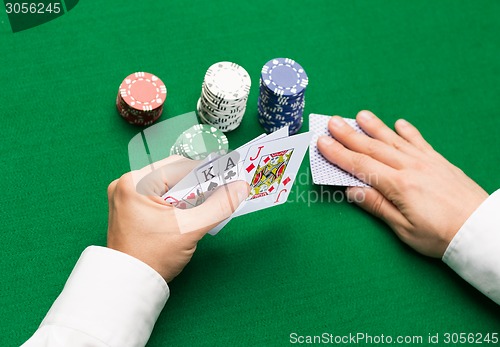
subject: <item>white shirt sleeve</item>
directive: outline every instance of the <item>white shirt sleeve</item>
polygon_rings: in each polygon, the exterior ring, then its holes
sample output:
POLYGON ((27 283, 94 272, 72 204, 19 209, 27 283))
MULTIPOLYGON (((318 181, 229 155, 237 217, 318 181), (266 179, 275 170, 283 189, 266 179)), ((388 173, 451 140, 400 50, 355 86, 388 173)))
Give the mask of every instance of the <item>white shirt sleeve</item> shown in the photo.
POLYGON ((108 248, 92 246, 83 251, 62 292, 52 306, 36 332, 22 347, 61 347, 65 346, 80 347, 122 347, 143 346, 147 343, 155 323, 169 296, 169 289, 164 279, 154 270, 144 263, 126 254, 108 248))
POLYGON ((443 257, 443 261, 463 278, 479 290, 498 304, 500 304, 500 190, 497 190, 471 215, 455 236, 449 245, 443 257))

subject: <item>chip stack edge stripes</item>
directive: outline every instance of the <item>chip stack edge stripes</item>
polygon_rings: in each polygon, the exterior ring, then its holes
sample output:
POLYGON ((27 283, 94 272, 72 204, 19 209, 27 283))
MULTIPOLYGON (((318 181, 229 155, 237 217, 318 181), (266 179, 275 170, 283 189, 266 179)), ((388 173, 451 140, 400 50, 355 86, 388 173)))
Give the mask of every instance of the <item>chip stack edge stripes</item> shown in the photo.
POLYGON ((209 67, 204 77, 201 94, 197 104, 197 112, 201 122, 212 126, 224 132, 228 132, 234 130, 240 125, 246 110, 246 106, 251 85, 251 80, 247 71, 238 64, 224 61, 216 63, 209 67))
POLYGON ((262 68, 259 86, 258 111, 258 120, 267 133, 273 132, 285 126, 289 126, 289 134, 292 135, 299 131, 303 122, 303 113, 305 105, 305 93, 308 83, 308 77, 305 71, 300 64, 289 58, 276 58, 267 62, 262 68))
POLYGON ((164 83, 156 76, 147 72, 136 72, 126 77, 119 86, 118 94, 116 100, 116 107, 121 117, 125 119, 128 123, 141 126, 147 126, 153 124, 161 115, 163 111, 163 106, 167 96, 167 89, 164 83))

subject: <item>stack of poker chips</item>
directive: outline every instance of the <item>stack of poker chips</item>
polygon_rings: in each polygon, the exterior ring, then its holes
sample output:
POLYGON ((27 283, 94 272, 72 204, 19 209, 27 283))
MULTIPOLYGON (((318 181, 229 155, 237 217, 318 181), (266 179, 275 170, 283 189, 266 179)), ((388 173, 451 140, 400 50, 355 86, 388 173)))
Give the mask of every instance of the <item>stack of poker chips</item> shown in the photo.
POLYGON ((197 110, 199 118, 203 123, 208 124, 224 132, 232 131, 240 125, 246 109, 246 105, 251 85, 251 80, 246 70, 237 64, 229 62, 219 62, 212 65, 206 72, 202 86, 201 95, 197 104, 197 110))
POLYGON ((308 77, 302 66, 293 60, 288 58, 276 58, 267 62, 263 67, 261 71, 260 86, 260 92, 258 102, 258 116, 259 122, 268 134, 285 126, 289 126, 289 133, 294 134, 298 132, 302 125, 303 121, 303 113, 305 105, 305 93, 308 82, 308 77))
POLYGON ((129 123, 134 125, 147 126, 155 122, 161 115, 163 110, 163 106, 167 95, 167 89, 163 82, 156 76, 150 73, 144 72, 136 72, 126 77, 120 85, 116 101, 116 106, 120 115, 129 123))
POLYGON ((180 155, 193 160, 201 160, 207 157, 211 153, 215 153, 224 154, 228 152, 228 139, 221 131, 209 125, 201 124, 197 124, 184 131, 178 138, 170 150, 170 155, 180 155))

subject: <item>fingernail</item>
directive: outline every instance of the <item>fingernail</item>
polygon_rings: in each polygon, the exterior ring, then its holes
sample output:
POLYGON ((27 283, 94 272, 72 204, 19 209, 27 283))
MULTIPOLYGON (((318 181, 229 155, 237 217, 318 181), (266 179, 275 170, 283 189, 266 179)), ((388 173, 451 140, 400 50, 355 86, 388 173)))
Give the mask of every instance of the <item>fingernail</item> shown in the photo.
POLYGON ((330 119, 330 122, 334 127, 339 128, 345 125, 344 120, 339 117, 335 116, 330 119))
POLYGON ((365 195, 364 190, 360 189, 358 189, 355 193, 354 198, 355 202, 359 203, 364 201, 365 197, 365 195))
POLYGON ((331 146, 335 141, 334 139, 328 136, 321 136, 320 138, 319 136, 318 143, 320 143, 324 146, 331 146))
POLYGON ((409 126, 409 123, 404 119, 400 119, 397 121, 400 127, 405 127, 409 126))
POLYGON ((364 122, 366 122, 370 121, 373 117, 371 113, 364 111, 363 111, 358 114, 358 119, 364 122))
POLYGON ((347 189, 346 192, 349 198, 348 201, 352 203, 352 202, 359 203, 363 202, 365 198, 365 194, 363 189, 361 188, 351 187, 347 189))
POLYGON ((248 189, 246 186, 245 188, 238 191, 238 198, 240 202, 244 200, 248 197, 249 193, 248 189))

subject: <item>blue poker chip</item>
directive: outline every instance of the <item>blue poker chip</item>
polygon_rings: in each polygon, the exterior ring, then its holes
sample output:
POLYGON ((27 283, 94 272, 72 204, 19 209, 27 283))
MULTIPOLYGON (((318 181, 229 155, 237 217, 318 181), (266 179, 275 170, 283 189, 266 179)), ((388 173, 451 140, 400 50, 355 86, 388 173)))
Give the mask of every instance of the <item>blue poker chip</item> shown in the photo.
POLYGON ((286 58, 276 58, 267 62, 263 67, 261 71, 261 75, 262 83, 273 93, 277 95, 292 96, 299 94, 304 91, 308 84, 308 77, 303 67, 292 59, 286 58))
POLYGON ((290 134, 294 134, 300 130, 303 122, 303 114, 305 106, 305 93, 308 82, 308 77, 301 65, 291 59, 285 58, 276 58, 266 63, 262 68, 259 86, 258 111, 258 121, 268 134, 288 125, 290 134))

